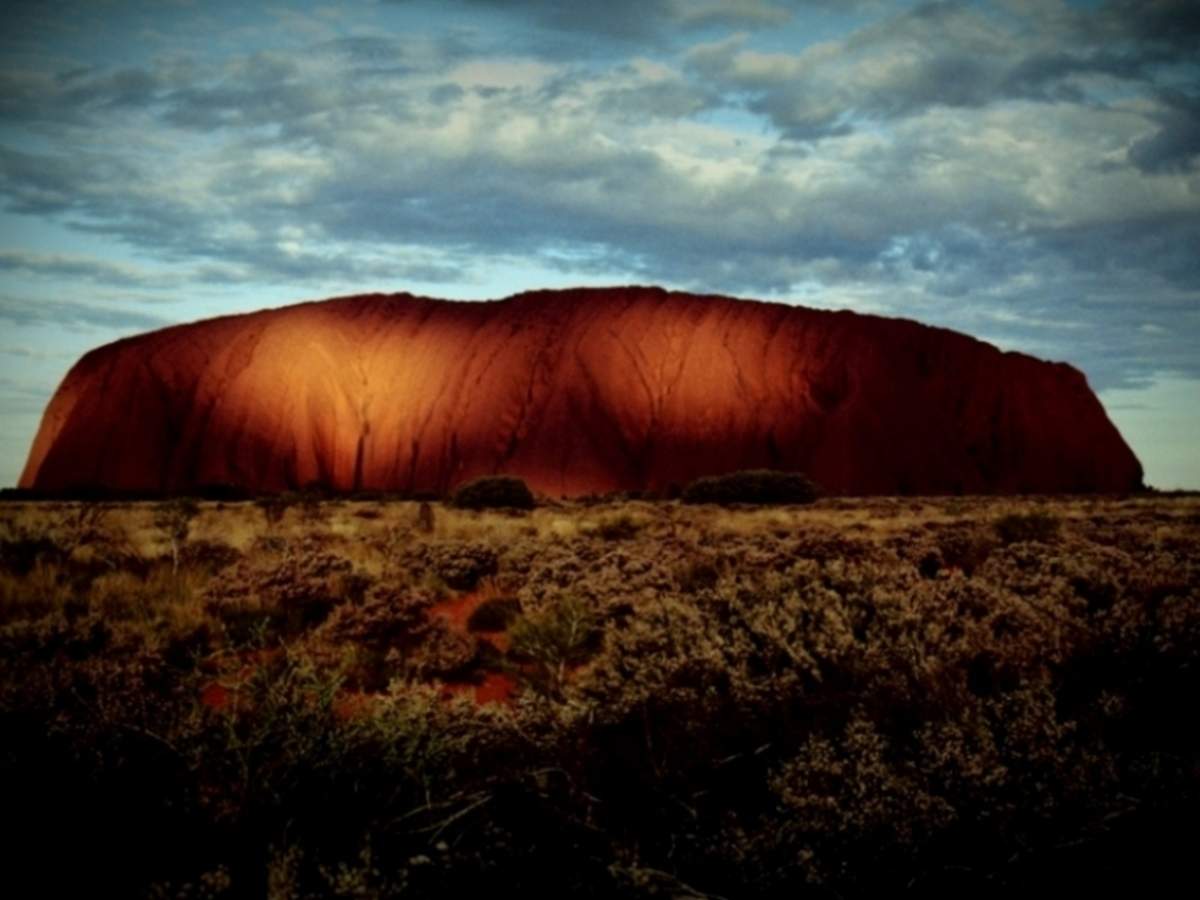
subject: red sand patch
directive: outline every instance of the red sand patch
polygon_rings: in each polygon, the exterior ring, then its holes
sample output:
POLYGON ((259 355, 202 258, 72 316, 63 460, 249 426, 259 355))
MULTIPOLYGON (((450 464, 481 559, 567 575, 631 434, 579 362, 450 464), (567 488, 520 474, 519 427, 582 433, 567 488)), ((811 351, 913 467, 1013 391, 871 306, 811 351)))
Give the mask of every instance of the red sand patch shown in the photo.
POLYGON ((373 695, 367 693, 343 691, 338 694, 333 701, 332 708, 333 715, 340 721, 346 721, 364 716, 370 713, 375 699, 373 695))
MULTIPOLYGON (((281 652, 277 647, 260 650, 215 654, 201 662, 201 668, 217 678, 201 687, 199 700, 207 708, 220 711, 237 708, 239 687, 253 676, 256 669, 274 659, 281 652)), ((489 644, 502 654, 508 651, 509 637, 505 631, 468 632, 467 624, 475 610, 492 595, 487 591, 475 591, 442 600, 432 606, 428 615, 443 619, 449 629, 489 644)), ((484 670, 478 679, 446 682, 441 685, 442 695, 448 697, 468 695, 479 705, 491 703, 507 705, 513 702, 519 684, 515 676, 507 672, 484 670)), ((358 691, 340 692, 333 703, 333 713, 339 720, 347 721, 370 713, 375 697, 371 694, 358 691)))
POLYGON ((229 707, 232 701, 232 690, 217 682, 212 682, 205 685, 200 691, 200 702, 205 706, 214 710, 223 710, 229 707))
POLYGON ((493 672, 486 675, 483 682, 475 687, 475 699, 477 703, 484 704, 489 702, 506 704, 511 703, 517 686, 513 678, 503 673, 493 672))
MULTIPOLYGON (((509 637, 506 631, 468 632, 468 623, 475 610, 493 595, 489 592, 475 591, 447 598, 435 604, 430 610, 431 617, 442 618, 450 629, 489 644, 502 654, 508 651, 509 637)), ((442 689, 446 697, 470 694, 477 704, 494 703, 511 704, 517 688, 517 681, 509 674, 497 671, 485 671, 481 681, 457 681, 444 683, 442 689)))
POLYGON ((446 598, 433 605, 430 610, 430 615, 444 619, 452 630, 465 634, 472 634, 489 643, 501 652, 507 652, 509 645, 509 637, 505 630, 468 632, 468 623, 472 615, 483 603, 492 598, 491 594, 475 591, 454 597, 446 598))
POLYGON ((239 689, 243 684, 252 678, 256 670, 276 659, 281 651, 277 647, 231 653, 216 653, 201 661, 199 669, 217 676, 216 680, 207 683, 201 689, 199 699, 204 706, 214 710, 228 710, 237 705, 239 689))
POLYGON ((446 598, 434 604, 430 610, 430 615, 443 618, 455 630, 465 632, 467 628, 467 623, 471 615, 482 603, 485 598, 478 592, 470 592, 459 596, 446 598))
POLYGON ((279 656, 281 649, 272 647, 254 650, 234 651, 225 651, 211 654, 199 663, 202 671, 228 676, 233 674, 244 681, 258 667, 266 664, 279 656))

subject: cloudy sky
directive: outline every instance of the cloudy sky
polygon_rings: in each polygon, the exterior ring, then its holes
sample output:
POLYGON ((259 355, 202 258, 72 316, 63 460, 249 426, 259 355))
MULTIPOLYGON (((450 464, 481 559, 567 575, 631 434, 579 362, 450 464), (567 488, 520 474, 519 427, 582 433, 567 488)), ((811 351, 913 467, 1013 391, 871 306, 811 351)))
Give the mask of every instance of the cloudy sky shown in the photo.
POLYGON ((836 0, 611 0, 589 4, 548 0, 334 0, 277 4, 213 0, 9 0, 0 37, 0 484, 14 484, 46 401, 69 366, 90 346, 165 324, 337 294, 400 290, 454 298, 490 298, 548 285, 647 283, 918 319, 1082 368, 1158 487, 1200 487, 1200 6, 1195 0, 1008 0, 957 3, 836 0))

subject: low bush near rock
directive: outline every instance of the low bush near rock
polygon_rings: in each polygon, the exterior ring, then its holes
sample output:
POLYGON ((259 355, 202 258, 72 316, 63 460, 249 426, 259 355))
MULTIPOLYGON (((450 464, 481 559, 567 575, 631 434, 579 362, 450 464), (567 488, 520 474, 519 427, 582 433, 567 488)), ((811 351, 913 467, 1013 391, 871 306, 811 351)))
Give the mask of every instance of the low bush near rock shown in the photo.
POLYGON ((489 509, 495 508, 534 509, 535 503, 532 493, 524 481, 515 477, 498 475, 478 478, 459 487, 452 496, 451 501, 454 506, 467 509, 489 509))
POLYGON ((765 505, 810 503, 817 499, 819 492, 817 486, 806 477, 798 473, 769 470, 749 470, 697 479, 684 488, 681 498, 684 503, 746 504, 765 505))

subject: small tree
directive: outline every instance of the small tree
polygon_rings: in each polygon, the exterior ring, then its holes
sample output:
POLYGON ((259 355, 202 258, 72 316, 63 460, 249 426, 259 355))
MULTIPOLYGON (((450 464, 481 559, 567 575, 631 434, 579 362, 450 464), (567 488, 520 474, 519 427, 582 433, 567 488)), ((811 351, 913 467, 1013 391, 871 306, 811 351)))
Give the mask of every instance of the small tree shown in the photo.
POLYGON ((94 501, 80 501, 69 506, 69 511, 63 516, 61 529, 56 535, 56 541, 62 549, 64 558, 70 559, 77 550, 86 544, 100 542, 104 536, 104 522, 106 515, 106 507, 101 503, 94 501))
POLYGON ((417 511, 416 520, 416 526, 419 531, 426 534, 432 533, 435 528, 435 520, 433 508, 429 502, 425 501, 421 501, 417 511))
POLYGON ((267 524, 268 530, 272 530, 281 522, 284 515, 291 504, 291 499, 286 495, 278 493, 262 495, 255 500, 255 504, 262 512, 267 524))
POLYGON ((573 595, 560 597, 554 604, 538 613, 518 618, 510 628, 510 649, 514 657, 530 660, 535 666, 535 684, 554 696, 560 696, 565 682, 567 666, 584 662, 595 650, 601 635, 600 621, 595 611, 585 600, 573 595))
POLYGON ((196 502, 188 498, 176 498, 162 503, 157 507, 154 518, 155 525, 167 538, 171 546, 173 571, 178 572, 181 548, 187 541, 192 521, 199 512, 199 508, 196 502))

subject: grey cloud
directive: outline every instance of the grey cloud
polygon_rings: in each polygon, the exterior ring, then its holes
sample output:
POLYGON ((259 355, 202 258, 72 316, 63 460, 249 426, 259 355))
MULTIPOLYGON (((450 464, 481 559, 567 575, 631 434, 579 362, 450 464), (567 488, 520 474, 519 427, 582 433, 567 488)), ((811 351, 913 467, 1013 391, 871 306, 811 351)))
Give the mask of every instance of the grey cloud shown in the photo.
POLYGON ((144 286, 163 283, 161 277, 141 270, 88 258, 58 254, 41 254, 22 251, 0 250, 0 272, 11 272, 102 283, 121 286, 144 286))
MULTIPOLYGON (((919 114, 933 107, 978 108, 1009 99, 1050 102, 1103 103, 1090 97, 1084 78, 1102 76, 1152 86, 1160 66, 1184 64, 1190 57, 1180 36, 1194 26, 1194 16, 1176 2, 1163 2, 1143 23, 1128 4, 1114 4, 1095 13, 1052 7, 1024 6, 1017 17, 999 18, 983 8, 948 2, 929 2, 910 8, 864 27, 835 44, 769 57, 752 53, 738 36, 692 49, 687 59, 694 70, 735 95, 741 94, 747 108, 768 118, 784 135, 796 141, 850 134, 849 117, 890 120, 919 114)), ((1190 145, 1191 133, 1179 125, 1163 129, 1163 149, 1170 154, 1181 141, 1190 145)), ((1146 148, 1145 157, 1157 157, 1159 147, 1146 148)))
POLYGON ((23 326, 40 324, 75 327, 96 327, 114 329, 152 329, 170 324, 169 320, 143 312, 109 307, 103 307, 72 301, 0 296, 0 320, 23 326))
POLYGON ((21 345, 1 345, 0 354, 22 358, 42 361, 48 360, 74 359, 74 354, 51 351, 40 348, 21 345))
POLYGON ((1200 36, 1200 7, 1191 0, 1109 0, 1102 11, 1122 30, 1132 30, 1144 39, 1193 51, 1200 36))
POLYGON ((1037 233, 1036 243, 1045 250, 1077 261, 1081 269, 1110 276, 1134 271, 1145 287, 1166 285, 1176 290, 1192 293, 1191 304, 1200 298, 1200 262, 1193 249, 1200 245, 1200 216, 1181 212, 1165 212, 1152 216, 1133 216, 1124 220, 1075 226, 1066 226, 1037 233))
POLYGON ((0 375, 0 413, 7 415, 17 414, 22 415, 39 415, 43 413, 53 393, 54 388, 0 375))
MULTIPOLYGON (((24 250, 0 250, 0 273, 9 272, 74 283, 82 282, 117 287, 154 289, 159 290, 178 288, 190 284, 236 284, 246 281, 248 271, 245 267, 219 263, 209 263, 165 270, 150 270, 140 267, 114 263, 88 256, 33 252, 24 250)), ((160 294, 153 297, 153 302, 162 302, 160 294)), ((127 294, 132 300, 136 295, 127 294)))
MULTIPOLYGON (((804 284, 819 284, 830 299, 995 336, 1081 363, 1100 385, 1131 383, 1162 365, 1200 371, 1193 349, 1200 327, 1188 313, 1200 275, 1188 249, 1200 240, 1188 209, 1151 208, 1135 215, 1119 208, 1152 179, 1107 185, 1085 164, 1111 125, 1075 79, 1087 71, 1150 78, 1141 56, 1122 70, 1118 52, 1103 56, 1094 38, 1054 48, 1056 37, 1081 33, 1077 19, 1048 24, 1045 45, 1019 46, 1018 35, 971 12, 930 5, 844 42, 847 52, 807 53, 747 68, 743 43, 729 42, 695 52, 691 70, 644 78, 633 66, 558 66, 552 78, 529 85, 464 88, 390 39, 320 44, 321 66, 310 67, 304 54, 258 54, 218 67, 148 68, 156 88, 143 90, 150 122, 213 132, 210 155, 181 146, 181 161, 205 177, 176 183, 111 141, 78 148, 76 126, 104 108, 111 133, 134 118, 138 87, 90 70, 67 80, 38 124, 63 128, 51 150, 0 149, 0 188, 10 211, 50 216, 188 269, 185 275, 214 283, 264 280, 304 286, 333 281, 402 287, 404 280, 462 282, 482 260, 530 261, 569 271, 739 294, 805 298, 804 284), (801 148, 785 141, 772 152, 719 145, 691 160, 683 126, 654 128, 720 105, 718 89, 768 116, 791 137, 850 135, 858 124, 845 112, 892 118, 887 139, 832 141, 801 148), (1059 107, 988 125, 992 132, 1036 137, 1061 118, 1057 139, 1017 153, 981 140, 982 114, 996 96, 1055 101, 1059 107), (1138 330, 1161 312, 1173 325, 1163 333, 1138 330), (284 151, 311 168, 288 169, 271 161, 284 151), (280 231, 300 224, 306 232, 284 247, 280 231), (953 122, 929 113, 934 106, 962 111, 953 122), (843 86, 826 67, 849 66, 843 86), (906 41, 929 51, 906 57, 906 41), (1093 116, 1081 127, 1067 112, 1093 116), (458 128, 442 132, 453 109, 458 128)), ((118 309, 106 324, 100 307, 3 302, 6 321, 69 321, 116 327, 154 327, 118 309)), ((1186 136, 1128 153, 1158 179, 1178 177, 1186 136)), ((62 270, 61 277, 101 277, 102 273, 62 270)), ((535 3, 537 16, 568 15, 535 3)))
POLYGON ((429 91, 429 101, 438 106, 453 103, 461 99, 466 93, 463 88, 456 84, 448 83, 444 83, 436 86, 429 91))
POLYGON ((306 54, 262 50, 218 64, 174 58, 114 71, 88 67, 54 75, 0 67, 0 122, 15 126, 32 125, 91 128, 96 137, 122 113, 151 113, 178 127, 207 132, 221 128, 249 128, 271 124, 294 130, 295 138, 305 136, 304 117, 336 110, 386 102, 391 114, 398 114, 405 98, 397 83, 414 73, 438 71, 469 55, 465 48, 451 48, 446 41, 414 50, 412 40, 360 38, 317 44, 306 54), (309 58, 333 60, 337 76, 329 81, 313 77, 307 65, 309 58))
POLYGON ((1129 161, 1138 168, 1146 173, 1184 172, 1196 168, 1200 157, 1200 94, 1193 96, 1164 91, 1159 95, 1165 106, 1155 117, 1159 125, 1158 131, 1133 143, 1128 150, 1129 161))
MULTIPOLYGON (((493 98, 495 120, 448 154, 426 145, 423 154, 360 139, 370 119, 339 121, 339 136, 325 135, 331 166, 308 179, 296 199, 274 207, 245 199, 268 174, 245 165, 232 170, 241 178, 221 185, 237 221, 252 223, 256 237, 235 240, 218 237, 186 208, 146 202, 109 184, 102 198, 73 182, 77 202, 94 220, 82 227, 119 237, 147 251, 221 260, 221 278, 245 271, 249 277, 315 284, 338 278, 373 286, 411 279, 452 283, 468 275, 473 261, 501 256, 536 259, 548 266, 739 294, 789 294, 798 283, 819 282, 835 297, 846 291, 877 308, 979 333, 997 334, 1028 348, 1045 339, 1048 321, 1095 320, 1090 343, 1065 345, 1059 356, 1080 362, 1099 385, 1124 384, 1168 363, 1196 370, 1180 348, 1190 326, 1178 324, 1169 335, 1127 335, 1141 323, 1111 297, 1095 309, 1088 298, 1109 297, 1117 284, 1125 296, 1152 296, 1155 306, 1174 316, 1197 281, 1196 262, 1184 251, 1187 222, 1167 215, 1105 227, 1018 229, 1030 202, 1006 181, 975 175, 963 186, 926 181, 915 161, 926 152, 970 153, 923 128, 859 161, 853 180, 837 179, 800 191, 786 179, 792 161, 785 154, 756 174, 703 190, 654 152, 632 145, 597 143, 589 126, 595 109, 573 127, 568 116, 517 154, 497 152, 487 138, 511 116, 536 113, 548 100, 539 92, 505 91, 493 98), (426 248, 427 259, 389 261, 330 251, 331 242, 348 247, 367 245, 426 248), (319 230, 312 247, 285 253, 272 237, 276 226, 300 219, 319 230), (365 155, 341 156, 339 139, 376 149, 365 155), (980 307, 1014 310, 1012 320, 979 317, 980 307)), ((96 309, 40 307, 41 320, 95 317, 96 309)), ((28 320, 34 313, 25 305, 8 318, 28 320)), ((558 96, 574 102, 569 83, 558 96)))
POLYGON ((289 55, 263 51, 227 64, 215 79, 178 86, 162 99, 166 120, 176 125, 201 130, 229 127, 250 127, 270 123, 285 124, 328 108, 335 98, 326 86, 304 79, 301 64, 289 55))
MULTIPOLYGON (((53 156, 24 152, 0 145, 0 197, 9 211, 32 215, 44 215, 64 212, 77 207, 83 172, 87 167, 78 157, 73 161, 63 156, 53 156)), ((129 168, 117 159, 95 160, 97 168, 105 170, 109 178, 125 182, 132 173, 129 168)))
POLYGON ((715 24, 736 27, 747 27, 779 25, 789 20, 793 14, 786 3, 776 3, 765 0, 693 0, 684 3, 677 1, 670 6, 673 18, 686 26, 697 26, 715 24))
MULTIPOLYGON (((752 28, 781 24, 791 18, 793 6, 813 5, 786 0, 777 3, 770 0, 608 0, 602 3, 564 3, 559 0, 455 0, 459 5, 492 8, 505 13, 519 15, 540 26, 563 33, 596 36, 619 41, 660 42, 672 37, 672 30, 720 26, 752 28)), ((402 3, 410 0, 393 0, 402 3)))
POLYGON ((559 30, 601 34, 612 37, 629 38, 641 38, 653 33, 669 15, 670 3, 666 0, 612 0, 606 3, 565 4, 554 0, 465 0, 466 4, 499 8, 507 12, 521 12, 540 24, 559 30))
POLYGON ((155 101, 165 86, 155 75, 145 69, 135 68, 125 68, 85 80, 81 78, 68 80, 64 83, 63 100, 69 105, 79 107, 93 106, 102 111, 120 107, 147 107, 155 101))
POLYGON ((683 119, 705 110, 717 108, 722 105, 720 96, 716 91, 680 80, 671 80, 629 87, 614 88, 603 92, 597 103, 598 108, 607 114, 622 118, 643 119, 650 117, 673 119, 683 119))
MULTIPOLYGON (((355 66, 375 70, 392 71, 405 55, 404 43, 390 36, 372 35, 360 35, 340 38, 320 44, 314 49, 344 58, 355 66)), ((403 67, 401 71, 410 71, 409 67, 403 67)))

